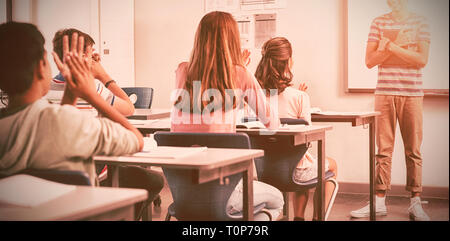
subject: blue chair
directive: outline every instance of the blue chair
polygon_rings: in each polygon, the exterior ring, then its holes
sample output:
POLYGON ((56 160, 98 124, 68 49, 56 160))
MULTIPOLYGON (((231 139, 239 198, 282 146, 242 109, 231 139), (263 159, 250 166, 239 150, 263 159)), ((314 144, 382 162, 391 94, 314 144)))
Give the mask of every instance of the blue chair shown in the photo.
MULTIPOLYGON (((55 182, 72 185, 80 185, 91 186, 91 183, 89 177, 84 171, 64 170, 40 169, 39 169, 26 169, 13 175, 20 174, 25 174, 36 177, 55 182)), ((5 175, 0 178, 6 177, 5 175)))
POLYGON ((128 96, 134 105, 135 108, 146 109, 150 109, 152 104, 153 95, 154 91, 153 88, 145 87, 126 87, 121 89, 124 90, 124 91, 128 96))
MULTIPOLYGON (((285 214, 289 214, 287 208, 289 204, 288 193, 314 188, 319 183, 317 178, 304 182, 297 182, 294 178, 294 172, 298 163, 305 154, 308 148, 306 144, 297 146, 293 146, 289 140, 290 136, 262 137, 255 137, 252 138, 252 148, 257 149, 262 149, 266 152, 264 156, 255 160, 260 180, 277 188, 284 193, 285 199, 285 214)), ((332 182, 335 186, 332 197, 325 214, 325 221, 328 217, 338 191, 338 183, 333 177, 335 173, 329 172, 325 172, 325 180, 332 182)), ((303 119, 280 118, 280 122, 284 124, 303 124, 308 125, 307 121, 303 119)))
MULTIPOLYGON (((174 202, 169 206, 166 221, 170 221, 171 215, 182 221, 205 221, 218 220, 222 221, 243 220, 243 213, 237 213, 229 214, 226 209, 227 201, 242 177, 241 172, 227 177, 226 184, 221 185, 219 180, 216 180, 201 184, 196 184, 192 183, 193 173, 189 170, 163 168, 164 173, 170 188, 174 202)), ((154 137, 159 146, 177 146, 181 147, 200 146, 206 146, 212 148, 225 148, 250 149, 250 143, 248 135, 243 133, 186 133, 164 132, 155 132, 154 137)), ((265 204, 261 204, 254 208, 254 214, 262 212, 267 214, 271 218, 270 214, 264 210, 265 204)))

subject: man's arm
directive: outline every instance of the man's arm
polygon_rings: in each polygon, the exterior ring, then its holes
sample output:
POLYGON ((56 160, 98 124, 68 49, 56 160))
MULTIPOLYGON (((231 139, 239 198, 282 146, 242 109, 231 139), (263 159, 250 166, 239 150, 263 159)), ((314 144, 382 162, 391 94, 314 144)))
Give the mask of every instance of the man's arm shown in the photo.
POLYGON ((410 64, 418 67, 421 68, 425 67, 428 61, 429 51, 429 42, 425 41, 419 41, 418 46, 418 51, 410 50, 403 48, 396 44, 397 43, 392 42, 387 46, 388 51, 402 59, 406 62, 410 64))
POLYGON ((376 42, 372 41, 367 43, 366 52, 366 57, 365 59, 366 65, 369 69, 373 68, 373 67, 381 64, 387 59, 391 56, 392 52, 386 51, 386 45, 389 44, 389 39, 385 38, 383 38, 378 42, 376 42))

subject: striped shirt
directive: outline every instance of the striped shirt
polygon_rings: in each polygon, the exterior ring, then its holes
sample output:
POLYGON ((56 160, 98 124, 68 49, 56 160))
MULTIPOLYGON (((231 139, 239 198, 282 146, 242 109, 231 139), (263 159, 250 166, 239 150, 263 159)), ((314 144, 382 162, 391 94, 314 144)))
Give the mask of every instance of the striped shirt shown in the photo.
MULTIPOLYGON (((65 85, 65 81, 61 74, 59 74, 53 78, 50 85, 50 90, 48 94, 44 98, 49 100, 53 103, 59 103, 62 99, 65 85)), ((94 81, 96 86, 97 93, 108 103, 112 106, 114 103, 115 97, 113 93, 102 84, 99 80, 95 79, 94 81)), ((95 117, 98 113, 97 110, 91 105, 82 99, 78 98, 76 105, 78 109, 84 110, 92 112, 95 117)))
MULTIPOLYGON (((375 95, 389 95, 412 96, 423 96, 422 69, 409 65, 397 56, 393 55, 382 64, 378 66, 378 80, 375 95)), ((412 43, 403 47, 411 50, 418 51, 418 42, 423 41, 430 42, 431 35, 429 30, 429 26, 425 18, 416 14, 412 14, 406 19, 402 21, 395 21, 391 14, 386 14, 374 19, 371 25, 368 37, 368 42, 379 42, 382 36, 386 37, 393 41, 394 41, 398 32, 402 29, 411 35, 412 43)))

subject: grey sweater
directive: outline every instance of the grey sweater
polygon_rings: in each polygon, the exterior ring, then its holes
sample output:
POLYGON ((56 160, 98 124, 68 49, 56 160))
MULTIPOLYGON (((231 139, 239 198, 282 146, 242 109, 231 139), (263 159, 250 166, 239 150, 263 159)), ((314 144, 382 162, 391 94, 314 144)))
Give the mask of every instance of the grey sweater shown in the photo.
POLYGON ((95 171, 95 167, 92 157, 96 155, 121 155, 134 153, 140 150, 137 137, 130 131, 118 124, 105 118, 97 118, 70 105, 62 105, 51 104, 46 100, 41 99, 14 114, 0 114, 0 174, 9 175, 28 168, 41 169, 79 170, 87 172, 93 184, 98 184, 95 171))

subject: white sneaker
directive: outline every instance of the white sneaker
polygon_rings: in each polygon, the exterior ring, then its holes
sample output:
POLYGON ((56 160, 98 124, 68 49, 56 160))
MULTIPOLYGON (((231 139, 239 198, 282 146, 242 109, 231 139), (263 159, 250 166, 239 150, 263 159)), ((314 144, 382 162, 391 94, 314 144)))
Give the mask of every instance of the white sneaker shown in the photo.
MULTIPOLYGON (((360 218, 369 217, 370 215, 370 203, 364 207, 360 209, 356 210, 350 212, 351 217, 356 218, 360 218)), ((376 216, 386 216, 387 214, 387 210, 386 205, 378 204, 376 206, 376 216)))
POLYGON ((430 219, 429 217, 424 211, 421 204, 422 204, 420 199, 414 199, 411 203, 410 207, 408 209, 409 215, 411 220, 418 221, 430 221, 430 219))

